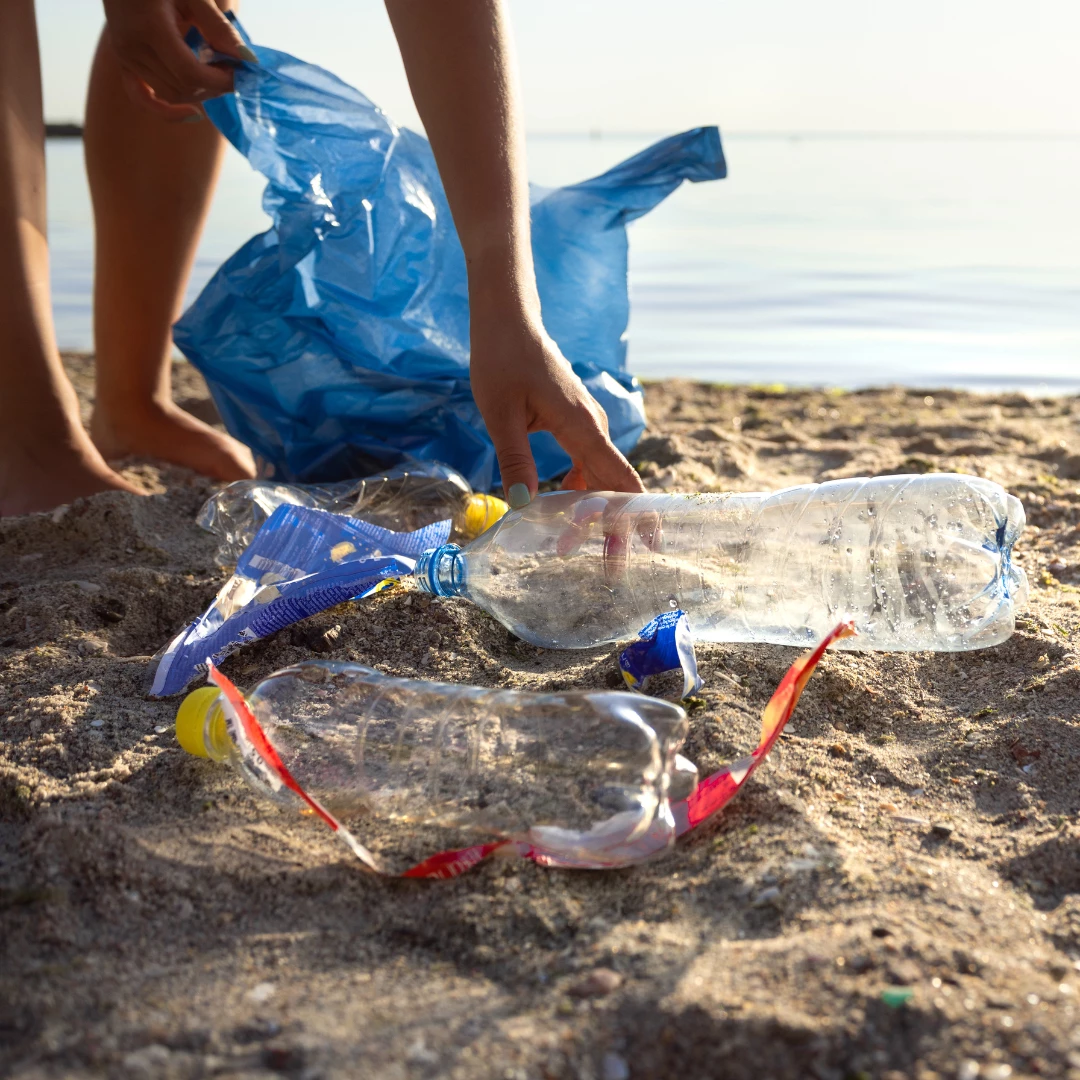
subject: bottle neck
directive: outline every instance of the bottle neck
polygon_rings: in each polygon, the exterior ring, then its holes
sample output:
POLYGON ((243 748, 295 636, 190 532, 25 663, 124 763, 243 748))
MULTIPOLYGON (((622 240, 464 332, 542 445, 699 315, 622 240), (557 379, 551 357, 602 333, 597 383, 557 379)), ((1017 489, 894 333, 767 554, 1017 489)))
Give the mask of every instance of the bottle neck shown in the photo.
POLYGON ((228 761, 235 750, 235 746, 228 732, 228 727, 224 711, 220 703, 214 703, 207 714, 204 732, 204 741, 208 756, 213 760, 220 763, 228 761))
POLYGON ((414 572, 414 577, 423 592, 440 596, 449 597, 465 595, 467 586, 466 569, 466 561, 459 546, 455 544, 446 544, 424 552, 418 560, 414 572))

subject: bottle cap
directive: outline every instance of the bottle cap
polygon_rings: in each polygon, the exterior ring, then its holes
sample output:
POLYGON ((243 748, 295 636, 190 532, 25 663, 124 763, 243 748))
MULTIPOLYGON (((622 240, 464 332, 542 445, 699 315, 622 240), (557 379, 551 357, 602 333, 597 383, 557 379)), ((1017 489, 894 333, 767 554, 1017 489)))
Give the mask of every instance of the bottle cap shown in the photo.
POLYGON ((498 497, 482 493, 475 493, 468 498, 465 508, 464 532, 470 539, 480 535, 507 513, 509 509, 508 503, 498 497))
POLYGON ((203 686, 193 691, 186 696, 177 711, 175 725, 177 739, 183 749, 192 755, 206 758, 210 756, 205 741, 206 718, 219 699, 220 692, 216 686, 203 686))

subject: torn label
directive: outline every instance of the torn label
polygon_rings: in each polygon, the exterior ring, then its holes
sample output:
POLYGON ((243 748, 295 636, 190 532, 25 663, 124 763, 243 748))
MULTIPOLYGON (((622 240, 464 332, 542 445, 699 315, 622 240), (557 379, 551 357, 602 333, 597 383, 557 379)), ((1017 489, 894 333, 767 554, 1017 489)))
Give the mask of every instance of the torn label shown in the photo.
POLYGON ((625 647, 618 658, 624 680, 631 689, 640 690, 648 676, 681 668, 684 678, 682 699, 700 690, 704 683, 698 672, 692 637, 686 612, 680 609, 665 612, 651 620, 640 632, 637 640, 625 647))

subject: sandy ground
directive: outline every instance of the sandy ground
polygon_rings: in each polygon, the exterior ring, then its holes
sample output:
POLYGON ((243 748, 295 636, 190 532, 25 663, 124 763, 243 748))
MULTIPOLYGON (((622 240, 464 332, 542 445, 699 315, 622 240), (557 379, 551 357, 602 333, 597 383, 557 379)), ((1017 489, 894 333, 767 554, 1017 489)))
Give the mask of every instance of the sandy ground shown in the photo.
MULTIPOLYGON (((1023 498, 1031 522, 1017 553, 1033 584, 1031 608, 1006 646, 965 655, 829 655, 808 689, 780 749, 729 810, 659 863, 612 873, 565 873, 499 860, 450 883, 402 883, 369 877, 321 825, 260 803, 230 771, 184 755, 171 734, 175 702, 148 700, 149 656, 220 587, 213 542, 192 521, 211 484, 190 474, 135 461, 126 470, 151 496, 103 495, 50 515, 0 521, 0 1073, 18 1077, 266 1077, 729 1078, 1080 1077, 1080 662, 1080 401, 887 390, 845 395, 745 390, 671 381, 648 388, 652 428, 633 457, 654 489, 757 489, 861 473, 955 469, 994 478, 1023 498)), ((400 588, 315 618, 235 656, 225 670, 244 686, 311 654, 363 660, 389 672, 533 689, 617 686, 615 653, 547 653, 523 644, 463 601, 415 602, 400 588)), ((699 650, 707 687, 691 717, 690 753, 705 770, 753 745, 759 711, 794 654, 780 647, 707 646, 699 650)), ((180 399, 205 416, 205 392, 189 369, 178 369, 180 399)), ((87 360, 70 358, 84 401, 93 393, 87 360)))

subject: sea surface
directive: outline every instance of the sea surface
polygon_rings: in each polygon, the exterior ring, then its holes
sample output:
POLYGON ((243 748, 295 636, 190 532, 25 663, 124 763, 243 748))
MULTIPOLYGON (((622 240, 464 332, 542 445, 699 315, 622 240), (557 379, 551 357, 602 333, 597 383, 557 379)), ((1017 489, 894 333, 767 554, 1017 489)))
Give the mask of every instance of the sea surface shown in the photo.
MULTIPOLYGON (((632 314, 629 330, 629 368, 648 379, 681 376, 716 382, 858 387, 897 384, 1048 393, 1080 392, 1080 137, 774 136, 724 136, 730 176, 726 180, 685 186, 630 229, 632 314)), ((91 348, 92 224, 80 142, 57 139, 47 144, 54 308, 62 348, 91 348)), ((263 179, 230 149, 191 282, 189 302, 226 257, 269 223, 260 206, 263 179)), ((573 182, 606 170, 659 136, 531 136, 528 146, 531 177, 544 185, 573 182)))

